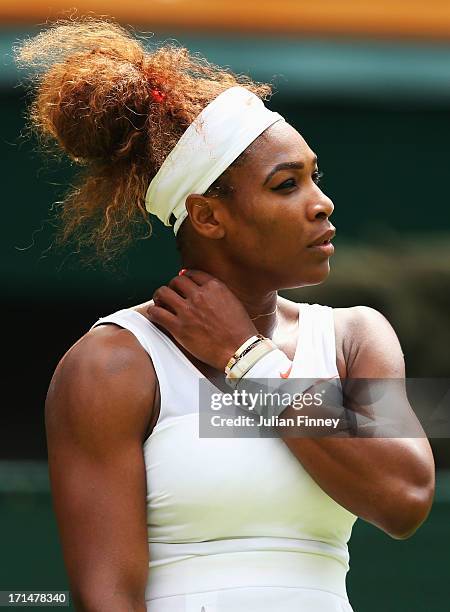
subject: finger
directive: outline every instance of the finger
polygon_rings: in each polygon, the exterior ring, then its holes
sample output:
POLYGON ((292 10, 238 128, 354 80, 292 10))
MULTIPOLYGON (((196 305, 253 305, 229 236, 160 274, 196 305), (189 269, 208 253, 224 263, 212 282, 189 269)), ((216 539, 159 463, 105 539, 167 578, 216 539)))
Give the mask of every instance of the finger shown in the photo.
POLYGON ((174 314, 177 314, 178 311, 185 306, 185 301, 177 292, 170 288, 166 286, 161 286, 155 291, 153 295, 153 299, 156 305, 164 307, 174 314))
POLYGON ((147 314, 150 321, 155 324, 161 326, 167 330, 173 335, 174 332, 178 323, 177 317, 166 309, 155 304, 152 304, 147 309, 147 314))
POLYGON ((175 291, 184 298, 190 297, 198 288, 198 284, 188 277, 183 275, 184 276, 176 276, 169 282, 168 286, 175 291))
POLYGON ((186 270, 181 278, 184 276, 186 276, 193 280, 197 285, 201 286, 205 284, 209 281, 214 279, 218 280, 215 277, 208 273, 200 270, 190 269, 186 270))

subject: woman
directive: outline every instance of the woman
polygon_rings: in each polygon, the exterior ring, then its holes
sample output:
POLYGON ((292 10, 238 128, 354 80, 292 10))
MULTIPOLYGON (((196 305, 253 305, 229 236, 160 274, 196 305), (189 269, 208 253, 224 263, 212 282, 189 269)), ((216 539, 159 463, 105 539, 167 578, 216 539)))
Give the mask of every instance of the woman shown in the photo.
POLYGON ((277 295, 278 289, 321 283, 328 275, 334 229, 329 220, 334 204, 320 189, 316 156, 300 134, 279 115, 268 110, 260 100, 270 94, 270 87, 233 74, 168 44, 150 53, 118 26, 101 20, 84 19, 59 23, 23 44, 17 54, 23 65, 37 67, 38 88, 29 115, 40 135, 54 140, 71 159, 85 166, 85 173, 63 203, 61 241, 74 237, 83 248, 95 247, 97 255, 107 259, 132 241, 139 220, 148 223, 145 207, 174 229, 185 270, 154 293, 153 300, 100 319, 64 356, 54 372, 45 408, 53 499, 73 598, 79 610, 149 610, 153 612, 304 611, 311 612, 351 610, 345 587, 348 558, 347 544, 355 518, 362 517, 395 538, 409 537, 428 516, 434 489, 434 463, 426 437, 371 439, 341 436, 241 438, 201 437, 198 432, 198 381, 221 377, 234 384, 253 378, 403 378, 405 365, 396 335, 382 315, 367 307, 338 309, 294 303, 277 295))

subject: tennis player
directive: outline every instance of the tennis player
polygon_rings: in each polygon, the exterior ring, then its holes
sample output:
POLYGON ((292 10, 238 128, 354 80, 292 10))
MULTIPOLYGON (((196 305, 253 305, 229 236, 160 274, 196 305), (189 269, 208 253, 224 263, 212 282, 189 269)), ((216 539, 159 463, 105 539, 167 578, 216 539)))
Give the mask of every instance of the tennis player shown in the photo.
POLYGON ((107 20, 87 18, 60 22, 20 45, 16 55, 22 64, 33 68, 38 83, 29 113, 33 127, 83 168, 78 184, 68 193, 60 211, 62 229, 58 240, 75 239, 82 253, 94 247, 97 258, 109 259, 149 227, 148 212, 172 227, 184 269, 155 292, 152 300, 100 318, 62 358, 51 381, 45 408, 52 493, 73 598, 78 610, 118 612, 351 612, 345 583, 349 562, 347 543, 357 516, 397 539, 409 537, 428 516, 434 491, 434 462, 426 437, 351 438, 343 429, 338 436, 199 436, 199 384, 220 376, 235 389, 247 379, 403 378, 405 364, 396 334, 381 313, 366 307, 335 309, 326 306, 294 303, 277 295, 279 289, 318 284, 327 277, 335 230, 330 221, 334 205, 318 186, 320 175, 315 153, 290 123, 264 105, 271 86, 254 82, 168 43, 149 51, 134 36, 107 20))

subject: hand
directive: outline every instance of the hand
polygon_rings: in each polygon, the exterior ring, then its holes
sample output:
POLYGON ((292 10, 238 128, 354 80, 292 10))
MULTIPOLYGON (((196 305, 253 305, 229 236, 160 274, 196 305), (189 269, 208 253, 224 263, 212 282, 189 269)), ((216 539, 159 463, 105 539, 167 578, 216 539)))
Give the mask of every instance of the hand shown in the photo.
POLYGON ((243 342, 258 332, 241 302, 228 288, 224 283, 206 272, 195 270, 188 270, 184 275, 174 277, 168 284, 157 289, 153 295, 154 305, 148 306, 147 313, 150 321, 165 328, 184 348, 201 361, 219 370, 223 371, 230 358, 243 342))

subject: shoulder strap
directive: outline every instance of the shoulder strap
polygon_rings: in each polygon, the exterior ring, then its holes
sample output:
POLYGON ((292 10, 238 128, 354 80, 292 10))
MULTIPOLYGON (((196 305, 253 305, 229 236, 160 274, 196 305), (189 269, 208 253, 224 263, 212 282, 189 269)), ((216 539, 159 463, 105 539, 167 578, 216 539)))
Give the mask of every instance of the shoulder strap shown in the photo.
POLYGON ((338 375, 336 360, 336 346, 333 308, 317 304, 299 303, 300 312, 298 348, 290 376, 292 378, 330 378, 338 375))

